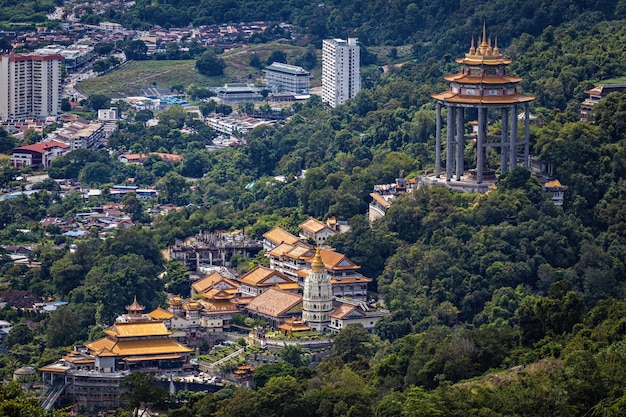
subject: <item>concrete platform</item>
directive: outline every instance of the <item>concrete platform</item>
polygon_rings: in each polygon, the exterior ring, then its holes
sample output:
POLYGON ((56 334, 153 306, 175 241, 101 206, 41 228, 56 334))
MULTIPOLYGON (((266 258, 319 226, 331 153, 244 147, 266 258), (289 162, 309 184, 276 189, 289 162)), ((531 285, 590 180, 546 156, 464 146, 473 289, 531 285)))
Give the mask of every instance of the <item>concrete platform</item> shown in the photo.
POLYGON ((474 178, 470 177, 469 173, 467 172, 461 176, 461 178, 458 182, 455 177, 446 182, 445 173, 442 173, 438 179, 434 173, 421 176, 420 179, 421 184, 433 186, 442 186, 455 191, 466 192, 475 192, 484 194, 495 185, 497 179, 484 180, 479 185, 474 178))

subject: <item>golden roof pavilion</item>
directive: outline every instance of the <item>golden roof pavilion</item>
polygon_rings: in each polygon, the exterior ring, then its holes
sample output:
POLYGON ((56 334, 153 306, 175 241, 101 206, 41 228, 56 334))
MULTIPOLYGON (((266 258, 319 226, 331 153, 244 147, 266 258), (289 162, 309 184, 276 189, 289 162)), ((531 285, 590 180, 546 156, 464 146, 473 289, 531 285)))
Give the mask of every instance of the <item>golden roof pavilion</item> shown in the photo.
POLYGON ((451 84, 447 91, 431 95, 437 102, 436 122, 435 179, 440 177, 441 155, 442 107, 446 107, 447 135, 445 142, 446 151, 445 160, 446 167, 445 172, 446 183, 449 187, 453 177, 460 184, 471 182, 482 185, 483 179, 495 181, 496 171, 488 167, 486 155, 488 147, 500 148, 500 173, 504 174, 520 163, 528 169, 529 163, 529 103, 535 99, 518 91, 518 85, 523 79, 508 74, 507 69, 512 60, 507 58, 500 52, 497 41, 492 44, 491 38, 487 38, 486 25, 483 25, 482 35, 476 47, 473 37, 469 50, 463 57, 456 60, 461 66, 461 73, 444 77, 451 84), (466 139, 475 140, 476 144, 475 166, 465 173, 464 154, 466 139), (465 133, 466 112, 477 112, 476 134, 466 138, 465 133), (498 114, 501 120, 501 136, 488 136, 488 118, 498 114), (518 132, 518 112, 520 106, 524 106, 525 137, 520 139, 518 132), (519 147, 523 147, 523 158, 518 157, 519 147))

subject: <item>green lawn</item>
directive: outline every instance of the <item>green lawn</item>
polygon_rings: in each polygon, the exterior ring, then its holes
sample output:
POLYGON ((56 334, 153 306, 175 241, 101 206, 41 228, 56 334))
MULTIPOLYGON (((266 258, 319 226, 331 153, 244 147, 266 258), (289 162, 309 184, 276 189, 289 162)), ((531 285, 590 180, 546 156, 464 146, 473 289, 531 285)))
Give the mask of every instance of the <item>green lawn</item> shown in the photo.
POLYGON ((211 85, 211 78, 204 76, 195 71, 195 60, 181 60, 179 61, 130 61, 123 64, 120 68, 105 75, 90 79, 79 83, 78 88, 88 95, 97 94, 103 94, 113 97, 121 97, 138 95, 142 88, 151 86, 155 83, 160 86, 170 87, 174 85, 180 85, 187 86, 193 83, 200 85, 211 85))
MULTIPOLYGON (((289 63, 306 52, 305 48, 275 42, 270 44, 250 45, 219 55, 227 64, 224 75, 217 77, 207 77, 197 73, 194 60, 166 61, 130 61, 124 64, 120 68, 105 75, 78 83, 78 88, 87 95, 102 94, 115 98, 138 95, 142 88, 152 86, 155 82, 158 86, 170 88, 175 85, 182 85, 186 87, 193 83, 202 86, 218 86, 228 82, 249 82, 253 83, 262 77, 263 73, 259 69, 249 66, 250 58, 253 53, 257 54, 264 63, 274 50, 282 50, 287 56, 289 63)), ((319 69, 313 71, 314 79, 311 84, 315 85, 315 79, 319 83, 319 69)), ((318 59, 318 66, 321 67, 321 55, 318 59)))

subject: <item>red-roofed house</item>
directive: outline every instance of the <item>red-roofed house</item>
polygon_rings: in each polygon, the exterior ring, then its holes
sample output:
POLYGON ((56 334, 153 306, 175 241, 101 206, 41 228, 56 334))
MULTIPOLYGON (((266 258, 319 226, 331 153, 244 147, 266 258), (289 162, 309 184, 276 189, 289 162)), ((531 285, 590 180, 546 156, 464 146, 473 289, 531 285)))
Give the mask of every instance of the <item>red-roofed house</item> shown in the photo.
POLYGON ((28 166, 35 168, 41 168, 45 169, 49 168, 51 161, 60 156, 62 156, 69 152, 69 145, 61 142, 53 141, 46 141, 16 148, 12 151, 11 159, 11 163, 13 166, 18 168, 28 166))

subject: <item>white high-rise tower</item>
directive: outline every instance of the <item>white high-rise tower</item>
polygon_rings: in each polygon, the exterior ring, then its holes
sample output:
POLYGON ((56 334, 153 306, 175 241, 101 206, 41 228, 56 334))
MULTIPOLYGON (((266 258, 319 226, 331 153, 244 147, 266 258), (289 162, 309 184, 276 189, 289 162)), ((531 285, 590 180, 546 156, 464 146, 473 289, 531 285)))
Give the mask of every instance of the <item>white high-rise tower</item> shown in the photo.
POLYGON ((311 271, 304 281, 303 301, 302 312, 302 318, 312 329, 322 333, 326 332, 330 319, 329 315, 333 309, 332 302, 332 287, 331 280, 326 270, 322 261, 319 246, 311 263, 311 271))
POLYGON ((358 44, 357 38, 348 38, 348 40, 334 39, 323 40, 322 73, 322 100, 331 106, 335 107, 343 103, 350 98, 354 98, 361 88, 360 67, 360 48, 358 44))

